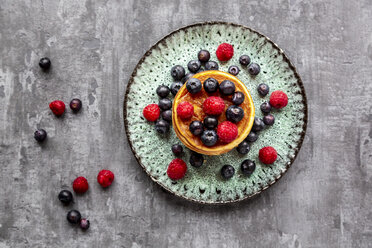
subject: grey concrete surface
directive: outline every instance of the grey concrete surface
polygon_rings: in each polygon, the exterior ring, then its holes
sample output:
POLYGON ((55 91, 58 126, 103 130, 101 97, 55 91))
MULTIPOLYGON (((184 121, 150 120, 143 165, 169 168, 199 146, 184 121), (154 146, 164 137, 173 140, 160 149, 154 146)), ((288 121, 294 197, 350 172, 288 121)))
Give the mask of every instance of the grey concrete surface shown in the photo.
POLYGON ((372 247, 372 96, 372 5, 370 0, 351 1, 316 0, 312 1, 298 0, 252 1, 238 0, 220 1, 199 1, 161 0, 157 1, 115 0, 98 1, 88 0, 34 0, 1 0, 0 8, 0 247, 267 247, 372 247), (244 24, 260 31, 276 42, 287 54, 297 68, 304 82, 308 97, 309 115, 308 131, 301 152, 290 170, 276 185, 256 198, 231 206, 202 206, 180 200, 165 193, 149 179, 136 163, 126 140, 122 118, 122 104, 127 81, 138 60, 153 43, 176 28, 197 22, 213 20, 229 21, 244 24), (79 175, 87 177, 90 182, 90 189, 86 195, 76 197, 74 207, 91 220, 91 229, 85 233, 67 223, 65 216, 70 207, 64 207, 57 201, 57 194, 61 188, 71 188, 71 181, 79 175), (48 103, 56 98, 67 102, 74 97, 82 98, 84 106, 82 112, 74 116, 69 110, 62 119, 54 117, 48 109, 48 103), (94 179, 101 168, 111 169, 116 174, 116 180, 110 189, 102 190, 94 179), (37 144, 32 137, 36 127, 45 128, 50 136, 44 145, 37 144), (50 73, 42 73, 36 64, 43 55, 51 58, 54 67, 50 73))

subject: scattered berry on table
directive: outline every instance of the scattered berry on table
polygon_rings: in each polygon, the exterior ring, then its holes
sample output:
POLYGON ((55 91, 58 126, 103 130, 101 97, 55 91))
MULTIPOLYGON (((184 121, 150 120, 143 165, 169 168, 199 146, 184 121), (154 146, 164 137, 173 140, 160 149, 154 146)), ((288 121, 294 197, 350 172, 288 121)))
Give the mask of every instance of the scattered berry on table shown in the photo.
POLYGON ((190 72, 186 74, 181 80, 182 83, 184 84, 188 79, 192 78, 195 74, 194 73, 190 73, 190 72))
POLYGON ((269 103, 265 101, 266 102, 263 102, 260 106, 261 111, 265 114, 266 114, 270 113, 271 109, 271 107, 270 103, 269 103))
POLYGON ((181 119, 186 120, 191 118, 194 114, 194 108, 192 104, 186 101, 185 102, 181 102, 177 107, 176 112, 177 110, 177 114, 181 119))
POLYGON ((77 98, 71 100, 69 105, 71 110, 76 113, 81 109, 82 105, 82 103, 80 99, 75 99, 77 98))
POLYGON ((190 72, 196 73, 201 67, 201 62, 198 60, 193 60, 189 61, 189 62, 187 66, 190 72))
POLYGON ((269 86, 267 84, 263 83, 259 84, 257 88, 258 92, 262 97, 266 96, 269 92, 269 86))
POLYGON ((173 96, 176 96, 177 93, 183 85, 183 83, 179 81, 175 81, 177 82, 173 82, 171 85, 170 89, 173 96))
POLYGON ((195 152, 191 152, 193 153, 190 156, 190 157, 189 161, 192 166, 197 168, 202 166, 204 162, 204 158, 203 155, 195 152))
POLYGON ((246 139, 247 141, 251 142, 255 142, 258 138, 258 134, 256 132, 252 131, 248 134, 248 135, 246 139))
POLYGON ((35 140, 39 142, 43 142, 47 137, 47 132, 43 129, 39 129, 34 132, 34 136, 35 140))
POLYGON ((287 95, 283 91, 277 90, 273 92, 272 91, 270 98, 270 102, 271 106, 277 109, 280 109, 284 107, 288 104, 288 99, 287 95))
POLYGON ((233 123, 229 121, 224 121, 219 124, 217 128, 217 134, 219 138, 220 141, 224 143, 229 143, 236 139, 236 138, 238 135, 238 130, 237 126, 233 123))
POLYGON ((235 76, 239 74, 240 70, 238 66, 232 65, 228 68, 228 73, 229 73, 235 76))
POLYGON ((159 118, 160 114, 160 109, 158 105, 156 104, 149 104, 151 105, 147 105, 143 110, 143 115, 148 121, 153 122, 157 120, 159 118))
POLYGON ((232 45, 227 43, 223 43, 219 45, 216 51, 216 55, 219 60, 222 61, 227 61, 231 59, 233 57, 234 53, 234 49, 232 45))
POLYGON ((168 122, 164 120, 161 119, 157 120, 157 121, 155 125, 155 130, 160 134, 164 134, 168 132, 170 128, 170 126, 169 122, 168 122))
POLYGON ((232 178, 235 173, 235 170, 233 166, 229 165, 224 165, 221 169, 221 175, 224 179, 228 179, 232 178))
POLYGON ((218 124, 218 119, 216 117, 212 116, 208 116, 204 118, 203 124, 206 129, 210 129, 211 130, 216 128, 218 124))
POLYGON ((241 170, 242 174, 247 175, 245 176, 250 176, 254 171, 256 167, 256 165, 254 161, 247 159, 245 160, 241 163, 241 170))
POLYGON ((165 110, 167 111, 163 111, 161 115, 162 119, 166 121, 171 122, 172 120, 172 110, 165 110))
POLYGON ((218 81, 216 79, 212 78, 209 78, 205 80, 203 85, 204 89, 207 93, 213 93, 217 91, 219 87, 218 81))
POLYGON ((73 184, 73 188, 74 192, 78 194, 82 194, 86 192, 89 188, 88 182, 86 178, 82 177, 78 177, 74 180, 73 184))
POLYGON ((170 90, 168 86, 163 85, 159 85, 156 90, 157 95, 162 98, 164 98, 168 96, 170 92, 170 90))
POLYGON ((73 200, 73 196, 71 192, 72 191, 67 190, 63 190, 59 192, 58 199, 65 205, 69 205, 73 200))
POLYGON ((248 67, 248 71, 251 75, 255 75, 259 74, 260 70, 260 66, 259 65, 255 63, 251 63, 248 67))
POLYGON ((275 117, 271 114, 269 114, 263 117, 263 121, 265 124, 270 126, 274 124, 275 120, 275 117))
POLYGON ((199 61, 204 63, 209 61, 210 57, 210 55, 209 51, 205 50, 200 50, 198 53, 198 57, 199 61))
POLYGON ((250 147, 249 142, 244 140, 244 141, 239 144, 237 148, 237 151, 241 154, 246 154, 250 151, 250 147))
POLYGON ((182 179, 185 175, 187 170, 187 166, 185 162, 182 159, 178 158, 174 158, 170 163, 167 170, 167 174, 169 178, 173 180, 177 180, 182 179))
POLYGON ((105 169, 99 172, 97 176, 97 182, 104 188, 109 187, 112 183, 113 182, 115 177, 114 178, 114 173, 109 170, 105 170, 105 169))
POLYGON ((81 217, 81 215, 79 211, 75 210, 70 210, 67 214, 67 218, 68 222, 72 224, 76 224, 80 223, 81 217))
POLYGON ((259 158, 262 163, 267 164, 272 164, 276 161, 277 157, 277 152, 273 147, 269 146, 265 147, 264 147, 259 150, 259 158))
POLYGON ((171 149, 174 155, 178 156, 182 154, 183 150, 183 147, 182 146, 178 144, 173 144, 175 145, 172 145, 171 149))
POLYGON ((159 106, 161 110, 165 111, 166 110, 170 110, 172 107, 172 101, 170 99, 166 98, 163 98, 159 100, 158 106, 159 106))
POLYGON ((51 62, 49 58, 45 57, 43 58, 41 58, 39 62, 39 66, 44 70, 48 70, 50 68, 51 64, 51 62))
POLYGON ((255 117, 252 128, 253 131, 256 132, 262 131, 265 127, 265 125, 262 119, 258 117, 255 117))
POLYGON ((243 103, 245 98, 244 94, 242 92, 238 91, 237 91, 233 94, 232 99, 232 101, 234 105, 239 105, 243 103))
POLYGON ((219 68, 218 63, 214 61, 209 61, 205 63, 205 70, 218 70, 219 68))
POLYGON ((220 93, 223 95, 231 95, 235 92, 235 88, 236 88, 234 83, 228 80, 224 80, 224 82, 223 80, 219 86, 220 93))
POLYGON ((64 112, 65 110, 65 106, 64 102, 59 100, 56 100, 52 102, 49 105, 49 106, 51 110, 57 117, 61 116, 64 112))
POLYGON ((186 83, 186 89, 187 89, 189 93, 194 94, 195 94, 201 91, 202 87, 202 85, 199 79, 195 78, 190 78, 186 83))
POLYGON ((226 111, 226 116, 227 120, 232 121, 230 122, 236 123, 243 119, 244 115, 244 111, 241 107, 234 105, 232 105, 228 107, 226 111))
POLYGON ((176 65, 171 68, 171 76, 176 80, 181 80, 185 75, 185 69, 181 66, 180 65, 176 65))
POLYGON ((209 147, 215 145, 217 143, 218 139, 218 137, 215 131, 213 130, 206 130, 202 133, 201 137, 201 141, 202 141, 204 145, 209 147))
POLYGON ((203 125, 201 121, 192 121, 189 126, 189 129, 192 134, 197 136, 201 134, 203 131, 203 125))
POLYGON ((251 60, 249 56, 247 55, 242 55, 241 57, 240 55, 239 62, 242 66, 246 66, 250 64, 251 60))
POLYGON ((79 225, 82 230, 86 230, 89 229, 90 225, 90 224, 89 220, 88 220, 84 218, 83 217, 80 221, 80 224, 79 225))
POLYGON ((211 96, 204 100, 202 107, 205 114, 206 113, 208 115, 219 115, 223 113, 225 108, 225 104, 222 98, 217 96, 211 96))

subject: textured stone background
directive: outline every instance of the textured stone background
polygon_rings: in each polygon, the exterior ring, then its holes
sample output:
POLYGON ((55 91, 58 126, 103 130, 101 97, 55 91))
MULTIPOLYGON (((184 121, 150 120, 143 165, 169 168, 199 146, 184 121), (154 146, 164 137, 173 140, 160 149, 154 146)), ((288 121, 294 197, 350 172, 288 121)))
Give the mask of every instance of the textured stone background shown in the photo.
POLYGON ((235 0, 223 1, 159 1, 27 0, 1 0, 0 8, 0 247, 237 247, 372 247, 372 188, 372 44, 371 1, 294 0, 258 1, 235 0), (309 110, 309 124, 306 138, 298 158, 284 178, 257 198, 234 205, 216 207, 196 205, 173 197, 165 193, 147 177, 137 164, 129 148, 124 132, 122 117, 122 104, 127 81, 138 60, 153 43, 175 29, 197 21, 220 20, 240 23, 261 31, 283 48, 300 73, 307 91, 309 110), (86 176, 92 184, 88 194, 76 198, 75 207, 91 220, 91 229, 85 233, 78 229, 70 227, 65 218, 68 207, 61 206, 56 197, 61 188, 69 188, 73 179, 78 175, 86 176), (76 115, 67 112, 63 118, 55 118, 48 109, 48 103, 57 98, 67 102, 74 97, 82 98, 84 105, 83 111, 76 115), (110 189, 102 190, 95 182, 96 175, 102 167, 115 171, 116 181, 110 189), (49 140, 41 147, 32 138, 36 127, 44 127, 49 133, 49 140), (54 68, 47 74, 41 72, 37 64, 41 56, 50 56, 54 68))

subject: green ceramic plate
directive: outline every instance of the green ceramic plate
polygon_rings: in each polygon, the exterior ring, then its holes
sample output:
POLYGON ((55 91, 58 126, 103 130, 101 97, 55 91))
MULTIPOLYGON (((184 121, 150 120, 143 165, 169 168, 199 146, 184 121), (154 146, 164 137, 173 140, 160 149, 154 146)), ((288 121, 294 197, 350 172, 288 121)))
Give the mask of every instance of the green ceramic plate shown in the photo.
MULTIPOLYGON (((139 164, 152 179, 168 191, 182 198, 201 203, 228 203, 242 200, 258 194, 272 185, 283 176, 295 159, 303 141, 307 123, 307 105, 305 91, 301 80, 295 68, 277 45, 263 35, 247 27, 230 23, 213 22, 190 25, 175 31, 166 36, 149 49, 141 59, 134 70, 128 84, 124 102, 124 120, 127 137, 132 150, 139 164), (256 109, 256 116, 263 117, 259 108, 262 102, 269 100, 269 95, 263 98, 258 95, 256 88, 261 82, 269 85, 270 91, 279 90, 286 92, 289 98, 289 103, 283 110, 273 111, 276 119, 274 126, 267 128, 259 134, 259 139, 251 145, 251 151, 246 155, 239 155, 236 150, 218 156, 205 156, 206 160, 201 168, 194 168, 188 164, 188 171, 183 179, 175 182, 169 179, 166 173, 167 166, 174 157, 171 151, 171 145, 180 142, 172 128, 168 135, 162 136, 157 134, 152 123, 147 122, 142 116, 142 110, 147 104, 159 102, 155 90, 159 84, 169 85, 174 81, 170 75, 170 70, 173 65, 179 64, 187 68, 188 60, 197 59, 198 50, 205 49, 211 51, 211 60, 218 61, 215 54, 216 47, 223 42, 231 43, 234 47, 235 55, 231 60, 225 63, 219 63, 221 71, 227 71, 230 65, 237 65, 241 67, 238 61, 240 55, 248 54, 253 62, 260 64, 261 72, 255 77, 250 76, 246 68, 241 68, 238 78, 246 84, 253 98, 256 109), (268 145, 272 146, 278 151, 278 160, 272 165, 268 166, 258 162, 258 149, 268 145), (250 159, 256 161, 256 171, 249 177, 243 176, 240 172, 240 164, 245 159, 250 159), (225 181, 220 175, 220 168, 227 163, 234 166, 236 173, 232 179, 225 181)), ((191 152, 186 148, 182 158, 188 163, 191 152)))

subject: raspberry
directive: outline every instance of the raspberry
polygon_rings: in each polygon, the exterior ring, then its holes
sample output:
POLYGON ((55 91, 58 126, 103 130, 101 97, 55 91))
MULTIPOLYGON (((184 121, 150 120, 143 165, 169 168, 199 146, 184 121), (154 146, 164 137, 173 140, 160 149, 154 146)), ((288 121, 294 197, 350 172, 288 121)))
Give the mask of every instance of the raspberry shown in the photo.
POLYGON ((210 96, 212 97, 208 97, 203 103, 203 111, 208 115, 219 115, 223 113, 225 108, 225 104, 222 98, 220 97, 214 96, 210 96))
POLYGON ((185 162, 181 159, 179 158, 175 158, 177 159, 173 159, 170 163, 167 170, 167 174, 170 179, 175 180, 182 179, 184 176, 187 170, 187 166, 185 162))
POLYGON ((159 118, 160 114, 160 109, 158 105, 156 104, 149 104, 151 105, 147 105, 143 110, 143 116, 149 121, 153 122, 157 120, 159 118))
POLYGON ((81 194, 85 193, 88 189, 89 187, 87 179, 83 177, 78 177, 74 180, 73 185, 73 189, 76 193, 81 194))
POLYGON ((219 45, 216 51, 216 55, 219 60, 222 61, 226 61, 230 60, 233 56, 234 54, 234 50, 233 46, 227 43, 223 43, 219 45))
POLYGON ((259 150, 259 158, 262 163, 267 164, 271 164, 275 162, 277 158, 277 154, 276 150, 272 147, 270 146, 266 146, 268 147, 264 147, 259 150))
POLYGON ((55 115, 59 117, 60 116, 64 113, 65 109, 65 105, 63 101, 57 100, 54 101, 49 104, 49 106, 50 108, 55 115))
POLYGON ((288 99, 287 95, 283 92, 279 90, 272 92, 270 98, 270 105, 275 108, 280 109, 284 107, 288 104, 288 99))
POLYGON ((104 188, 105 188, 111 185, 114 179, 114 174, 109 170, 101 170, 98 174, 97 178, 97 182, 104 188))
POLYGON ((233 123, 229 121, 225 121, 221 123, 220 123, 217 128, 217 134, 221 142, 225 143, 229 143, 233 141, 238 135, 238 130, 237 126, 233 123))
POLYGON ((180 118, 186 120, 186 119, 190 119, 193 116, 194 112, 194 108, 192 104, 188 102, 181 102, 177 107, 177 113, 180 118))

